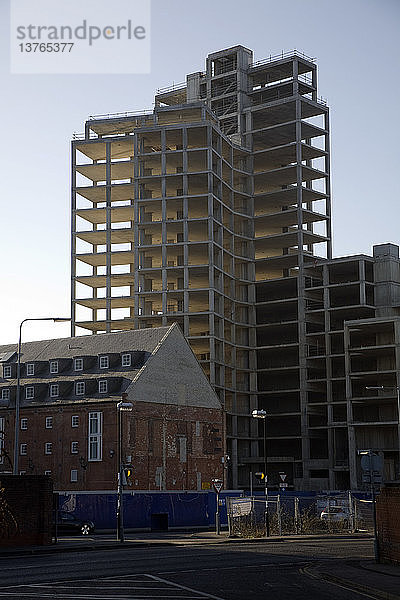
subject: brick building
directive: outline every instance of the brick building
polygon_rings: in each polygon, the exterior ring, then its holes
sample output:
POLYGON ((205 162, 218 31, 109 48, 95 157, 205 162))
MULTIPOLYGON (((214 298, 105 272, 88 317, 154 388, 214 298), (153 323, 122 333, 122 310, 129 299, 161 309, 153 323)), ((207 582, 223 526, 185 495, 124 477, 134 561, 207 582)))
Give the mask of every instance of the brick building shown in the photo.
MULTIPOLYGON (((24 474, 48 474, 53 478, 55 490, 115 490, 118 467, 118 442, 117 405, 123 393, 126 401, 133 404, 132 412, 122 412, 122 461, 133 465, 132 485, 135 490, 160 489, 201 489, 207 487, 212 478, 222 476, 222 464, 224 431, 222 410, 218 399, 178 326, 160 328, 26 343, 22 345, 21 368, 21 405, 19 431, 19 471, 24 474)), ((11 472, 14 443, 17 356, 16 345, 0 346, 0 361, 2 368, 0 375, 0 473, 11 472)))

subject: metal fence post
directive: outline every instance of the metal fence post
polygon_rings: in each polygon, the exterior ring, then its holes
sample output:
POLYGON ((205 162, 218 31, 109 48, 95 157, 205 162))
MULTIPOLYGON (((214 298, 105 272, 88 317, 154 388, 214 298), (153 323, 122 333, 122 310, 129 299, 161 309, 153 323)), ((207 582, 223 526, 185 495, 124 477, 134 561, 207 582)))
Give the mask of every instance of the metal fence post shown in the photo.
POLYGON ((278 523, 279 535, 282 536, 282 526, 281 513, 281 509, 280 494, 278 494, 277 498, 276 509, 278 517, 278 523))
POLYGON ((352 534, 353 532, 354 534, 355 528, 354 509, 352 493, 350 489, 348 493, 348 498, 349 518, 349 523, 352 534))
POLYGON ((298 534, 300 533, 299 528, 299 499, 300 498, 296 497, 294 499, 294 511, 295 529, 295 533, 298 534))

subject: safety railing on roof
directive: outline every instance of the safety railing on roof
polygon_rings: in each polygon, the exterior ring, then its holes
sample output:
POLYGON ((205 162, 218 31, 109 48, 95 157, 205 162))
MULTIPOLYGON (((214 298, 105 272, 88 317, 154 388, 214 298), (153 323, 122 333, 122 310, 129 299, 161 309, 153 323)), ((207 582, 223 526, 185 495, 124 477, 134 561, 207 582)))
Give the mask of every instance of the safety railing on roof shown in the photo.
POLYGON ((160 94, 169 92, 186 88, 186 81, 184 82, 178 83, 174 83, 171 85, 167 87, 162 88, 158 88, 156 91, 157 94, 160 94))
POLYGON ((268 58, 257 61, 250 64, 249 67, 254 67, 269 63, 277 60, 281 60, 293 56, 298 56, 311 62, 315 62, 315 58, 307 56, 306 54, 295 49, 290 51, 284 52, 283 51, 279 54, 274 55, 270 55, 268 58))
POLYGON ((133 117, 151 114, 153 113, 153 109, 146 109, 139 111, 127 111, 123 112, 111 113, 96 115, 89 115, 88 120, 109 119, 124 117, 133 117))

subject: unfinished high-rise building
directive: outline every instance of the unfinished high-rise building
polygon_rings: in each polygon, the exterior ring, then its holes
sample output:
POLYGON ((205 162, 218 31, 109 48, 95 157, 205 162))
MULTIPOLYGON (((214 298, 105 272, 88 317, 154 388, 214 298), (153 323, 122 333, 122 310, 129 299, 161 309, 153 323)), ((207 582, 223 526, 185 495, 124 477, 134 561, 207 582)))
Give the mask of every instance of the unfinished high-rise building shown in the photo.
MULTIPOLYGON (((340 284, 341 263, 331 257, 329 125, 329 109, 317 93, 317 68, 314 60, 295 51, 255 62, 251 50, 238 46, 208 55, 205 71, 188 74, 185 83, 157 91, 154 111, 89 117, 83 135, 75 135, 72 145, 72 335, 81 329, 98 333, 179 323, 226 409, 230 486, 248 486, 250 472, 259 470, 264 459, 262 422, 250 417, 253 409, 265 409, 268 414, 268 470, 272 485, 282 471, 295 488, 340 487, 350 478, 347 423, 335 428, 332 393, 340 396, 341 415, 347 406, 346 381, 335 383, 334 361, 345 362, 343 342, 337 342, 338 356, 331 358, 336 338, 330 329, 336 318, 329 312, 347 288, 340 284), (342 448, 348 462, 338 465, 334 448, 342 448), (330 276, 340 285, 330 291, 330 276)), ((361 310, 342 314, 341 330, 346 319, 376 316, 363 308, 372 294, 367 275, 370 257, 353 259, 362 266, 350 292, 360 289, 361 310)))

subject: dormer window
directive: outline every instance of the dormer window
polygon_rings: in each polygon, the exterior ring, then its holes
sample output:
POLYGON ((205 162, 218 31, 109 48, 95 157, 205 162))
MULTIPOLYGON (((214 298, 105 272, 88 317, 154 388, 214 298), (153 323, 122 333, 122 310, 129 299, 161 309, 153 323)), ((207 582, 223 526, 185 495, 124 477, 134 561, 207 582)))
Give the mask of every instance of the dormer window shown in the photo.
POLYGON ((50 361, 49 369, 51 374, 56 374, 59 372, 59 368, 58 361, 50 361))
POLYGON ((108 383, 106 379, 102 380, 99 380, 98 385, 98 389, 99 393, 107 393, 108 389, 108 383))
POLYGON ((75 387, 75 391, 76 395, 84 395, 85 393, 85 382, 76 382, 75 387))
POLYGON ((57 384, 51 384, 50 387, 50 398, 55 398, 59 396, 59 385, 57 384))
POLYGON ((32 386, 27 386, 25 389, 25 398, 28 399, 33 399, 34 397, 34 387, 32 386))
POLYGON ((122 354, 122 356, 121 363, 123 367, 130 367, 131 365, 131 354, 122 354))
POLYGON ((4 365, 3 368, 3 377, 6 378, 11 378, 12 374, 12 370, 10 365, 4 365))
POLYGON ((99 365, 100 369, 108 369, 109 367, 109 357, 107 356, 100 356, 99 359, 99 365))
POLYGON ((82 371, 83 369, 83 358, 75 358, 74 361, 74 370, 77 371, 82 371))
POLYGON ((35 372, 35 367, 34 363, 27 363, 26 368, 26 372, 27 376, 33 376, 35 372))

